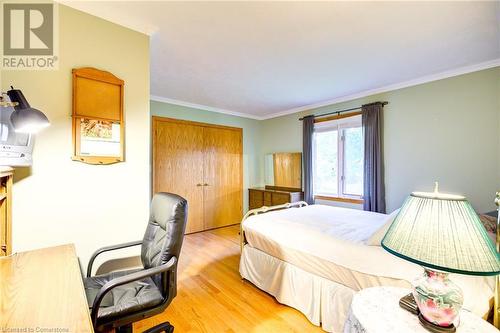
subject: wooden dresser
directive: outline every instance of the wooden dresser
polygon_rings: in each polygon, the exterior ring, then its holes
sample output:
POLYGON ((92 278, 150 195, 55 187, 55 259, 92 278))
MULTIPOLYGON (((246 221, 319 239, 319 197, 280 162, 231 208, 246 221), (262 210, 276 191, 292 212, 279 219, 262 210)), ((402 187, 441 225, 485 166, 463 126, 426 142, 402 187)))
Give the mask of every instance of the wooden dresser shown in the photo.
POLYGON ((12 197, 11 190, 12 192, 13 176, 13 168, 0 166, 0 257, 10 255, 12 250, 12 228, 11 215, 12 197))
POLYGON ((303 200, 303 192, 298 190, 290 189, 291 190, 272 187, 259 187, 257 188, 249 188, 249 209, 259 208, 263 206, 271 206, 295 202, 303 200))

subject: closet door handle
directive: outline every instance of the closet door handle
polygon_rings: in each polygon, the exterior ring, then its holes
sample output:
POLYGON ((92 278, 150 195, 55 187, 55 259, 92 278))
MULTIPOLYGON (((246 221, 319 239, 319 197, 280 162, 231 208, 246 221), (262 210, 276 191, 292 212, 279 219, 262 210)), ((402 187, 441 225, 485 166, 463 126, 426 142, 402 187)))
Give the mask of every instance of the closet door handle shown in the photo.
POLYGON ((209 184, 205 183, 204 182, 203 186, 209 186, 209 184))
POLYGON ((195 185, 197 186, 198 187, 204 186, 203 185, 199 183, 195 185))

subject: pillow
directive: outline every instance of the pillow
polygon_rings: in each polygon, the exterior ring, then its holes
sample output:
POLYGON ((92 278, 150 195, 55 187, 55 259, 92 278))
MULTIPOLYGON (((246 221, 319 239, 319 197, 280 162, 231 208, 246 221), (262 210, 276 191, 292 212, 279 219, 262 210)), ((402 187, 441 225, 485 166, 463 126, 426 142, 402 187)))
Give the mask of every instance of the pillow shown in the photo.
POLYGON ((490 233, 496 234, 497 218, 484 214, 479 214, 479 218, 487 232, 490 233))
POLYGON ((485 229, 493 244, 496 244, 497 218, 494 217, 489 215, 483 214, 479 214, 479 217, 481 222, 485 229))
POLYGON ((388 215, 386 223, 379 228, 367 241, 367 245, 374 246, 381 246, 381 242, 386 233, 394 220, 400 209, 397 209, 390 214, 388 215))

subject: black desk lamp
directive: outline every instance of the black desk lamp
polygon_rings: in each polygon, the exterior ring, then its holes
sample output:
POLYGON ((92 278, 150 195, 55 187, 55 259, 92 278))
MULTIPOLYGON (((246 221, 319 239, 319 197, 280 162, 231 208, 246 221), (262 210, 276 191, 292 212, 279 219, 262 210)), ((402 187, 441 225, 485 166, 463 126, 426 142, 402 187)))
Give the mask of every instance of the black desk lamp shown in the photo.
POLYGON ((35 133, 51 124, 45 114, 39 110, 32 108, 24 96, 21 90, 15 89, 11 86, 11 90, 6 92, 14 106, 15 111, 12 114, 10 119, 15 131, 22 133, 35 133))

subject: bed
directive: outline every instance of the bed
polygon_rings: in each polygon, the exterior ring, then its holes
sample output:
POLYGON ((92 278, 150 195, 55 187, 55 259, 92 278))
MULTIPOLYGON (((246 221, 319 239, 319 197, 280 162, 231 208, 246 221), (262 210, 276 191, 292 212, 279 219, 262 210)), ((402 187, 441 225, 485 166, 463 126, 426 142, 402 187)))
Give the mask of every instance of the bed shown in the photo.
MULTIPOLYGON (((300 311, 314 324, 322 327, 325 331, 338 333, 342 332, 353 295, 359 290, 370 287, 383 285, 409 288, 413 279, 423 273, 421 267, 391 255, 380 246, 368 245, 370 237, 386 224, 389 215, 352 209, 320 205, 311 205, 301 202, 250 211, 242 221, 241 230, 242 251, 240 263, 240 273, 242 277, 273 296, 281 303, 295 308, 300 311)), ((463 289, 465 301, 464 308, 483 317, 488 313, 494 293, 495 283, 494 278, 474 277, 453 274, 452 279, 463 289)))

